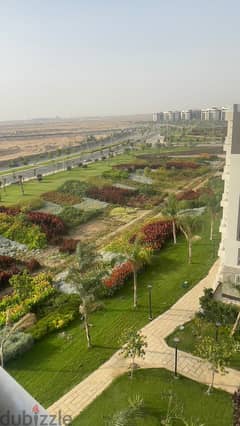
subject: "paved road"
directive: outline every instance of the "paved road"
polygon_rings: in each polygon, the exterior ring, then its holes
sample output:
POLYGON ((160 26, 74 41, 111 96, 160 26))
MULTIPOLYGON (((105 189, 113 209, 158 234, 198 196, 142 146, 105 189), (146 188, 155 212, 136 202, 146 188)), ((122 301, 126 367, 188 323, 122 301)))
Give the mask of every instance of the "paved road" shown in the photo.
MULTIPOLYGON (((91 152, 80 152, 79 155, 74 158, 70 159, 60 159, 56 160, 51 163, 44 165, 37 165, 31 169, 21 170, 18 172, 9 172, 4 175, 0 176, 0 180, 2 183, 2 185, 8 186, 18 182, 20 176, 22 176, 24 181, 35 179, 38 174, 44 176, 67 170, 68 168, 72 168, 77 167, 83 164, 88 164, 95 161, 102 160, 109 158, 110 155, 119 155, 123 153, 126 146, 123 142, 126 142, 126 136, 125 138, 121 138, 114 142, 115 143, 119 143, 119 145, 111 146, 113 143, 111 139, 102 147, 102 142, 98 144, 96 143, 90 147, 93 149, 99 149, 99 151, 91 152)), ((135 135, 131 137, 130 142, 136 143, 139 139, 139 134, 135 134, 135 135)), ((89 144, 85 149, 90 149, 89 144)))

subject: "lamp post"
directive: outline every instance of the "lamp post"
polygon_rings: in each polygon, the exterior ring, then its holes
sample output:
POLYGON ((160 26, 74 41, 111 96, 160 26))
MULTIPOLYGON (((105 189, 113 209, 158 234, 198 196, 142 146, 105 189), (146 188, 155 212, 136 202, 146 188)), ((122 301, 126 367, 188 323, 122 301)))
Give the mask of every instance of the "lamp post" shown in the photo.
POLYGON ((149 320, 151 321, 153 319, 152 310, 152 285, 148 285, 148 289, 149 301, 149 320))
POLYGON ((178 377, 177 371, 178 363, 178 345, 180 341, 181 340, 177 337, 176 336, 173 340, 175 344, 175 358, 174 373, 174 378, 177 379, 178 377))
POLYGON ((215 335, 215 339, 217 343, 218 341, 219 333, 219 329, 221 325, 221 323, 220 322, 216 322, 215 327, 216 325, 215 335))

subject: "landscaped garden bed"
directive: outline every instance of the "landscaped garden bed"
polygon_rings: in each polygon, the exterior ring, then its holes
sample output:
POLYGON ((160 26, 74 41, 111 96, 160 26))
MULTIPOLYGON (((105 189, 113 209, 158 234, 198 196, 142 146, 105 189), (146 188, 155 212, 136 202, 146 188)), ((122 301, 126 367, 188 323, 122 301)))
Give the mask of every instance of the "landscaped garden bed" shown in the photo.
MULTIPOLYGON (((205 225, 202 238, 194 243, 193 260, 197 261, 191 265, 187 265, 186 246, 181 236, 176 247, 169 243, 166 247, 152 257, 151 265, 145 266, 138 278, 138 309, 132 310, 132 277, 123 285, 118 293, 113 297, 103 298, 104 310, 91 313, 91 331, 93 343, 93 348, 89 351, 86 346, 84 331, 79 328, 79 318, 65 329, 65 338, 58 333, 50 334, 35 343, 32 349, 19 358, 8 363, 7 368, 12 375, 23 385, 42 403, 47 406, 93 371, 112 355, 119 347, 119 330, 123 331, 132 326, 140 329, 148 320, 148 290, 147 286, 150 282, 153 287, 153 310, 154 316, 159 315, 171 306, 187 289, 182 287, 182 282, 188 280, 190 287, 198 282, 207 272, 213 261, 212 255, 213 247, 209 239, 209 233, 205 225), (33 374, 37 364, 38 374, 33 374)), ((206 226, 208 222, 206 218, 206 226)))

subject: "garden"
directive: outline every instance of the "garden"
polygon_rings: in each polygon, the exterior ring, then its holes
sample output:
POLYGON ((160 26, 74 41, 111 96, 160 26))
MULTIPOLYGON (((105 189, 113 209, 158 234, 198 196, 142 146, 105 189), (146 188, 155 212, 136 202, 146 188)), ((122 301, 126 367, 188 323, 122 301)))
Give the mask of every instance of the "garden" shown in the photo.
POLYGON ((182 426, 186 425, 225 426, 232 424, 232 403, 231 396, 225 392, 217 391, 209 398, 204 391, 204 386, 188 379, 182 377, 178 380, 174 380, 172 373, 165 370, 158 369, 138 370, 132 382, 127 375, 124 375, 113 382, 108 389, 103 392, 80 416, 73 421, 73 426, 91 426, 96 424, 100 426, 127 425, 134 424, 138 425, 157 426, 161 424, 170 426, 177 425, 182 426))
MULTIPOLYGON (((10 373, 43 405, 49 405, 102 364, 119 348, 119 329, 123 332, 131 326, 141 328, 148 320, 148 283, 153 286, 153 312, 155 317, 166 310, 182 295, 205 275, 216 257, 215 248, 219 237, 213 242, 210 238, 210 228, 216 229, 218 223, 217 214, 209 204, 200 219, 191 215, 187 219, 183 212, 177 217, 180 208, 206 206, 206 195, 214 196, 213 190, 195 191, 191 194, 182 191, 180 200, 172 194, 166 199, 167 193, 159 187, 159 181, 150 178, 158 184, 148 185, 133 181, 125 165, 133 157, 127 157, 103 164, 58 174, 58 180, 51 176, 40 182, 24 183, 24 195, 18 204, 0 207, 0 235, 10 241, 14 241, 25 246, 26 251, 0 257, 0 313, 2 352, 1 359, 10 373), (123 228, 122 232, 101 243, 101 237, 123 228), (58 274, 62 274, 63 286, 55 280, 58 274), (141 217, 142 211, 151 212, 150 217, 141 217), (29 197, 34 186, 34 197, 29 197), (96 227, 101 225, 106 226, 100 230, 96 227), (187 288, 183 283, 187 280, 189 284, 187 288), (96 171, 101 171, 99 178, 96 171)), ((162 167, 167 175, 168 186, 173 178, 177 181, 179 176, 185 176, 182 183, 188 180, 191 173, 202 173, 206 165, 189 166, 189 162, 179 168, 174 165, 162 167)), ((17 188, 10 187, 6 196, 12 197, 17 188)), ((150 169, 151 174, 158 173, 159 163, 150 169)), ((144 173, 149 174, 144 163, 144 173)))

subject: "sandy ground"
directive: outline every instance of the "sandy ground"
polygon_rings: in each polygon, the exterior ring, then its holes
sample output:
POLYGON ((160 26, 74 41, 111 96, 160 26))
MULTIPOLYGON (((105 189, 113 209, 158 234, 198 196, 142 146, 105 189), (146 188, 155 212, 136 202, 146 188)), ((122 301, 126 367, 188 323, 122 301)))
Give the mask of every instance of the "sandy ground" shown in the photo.
POLYGON ((59 119, 47 120, 41 120, 6 122, 0 122, 0 158, 3 160, 13 159, 22 156, 47 152, 60 148, 77 145, 91 133, 92 133, 98 138, 104 137, 112 130, 124 129, 132 126, 136 122, 140 120, 140 117, 136 116, 134 117, 120 117, 96 119, 81 119, 63 120, 59 119))

